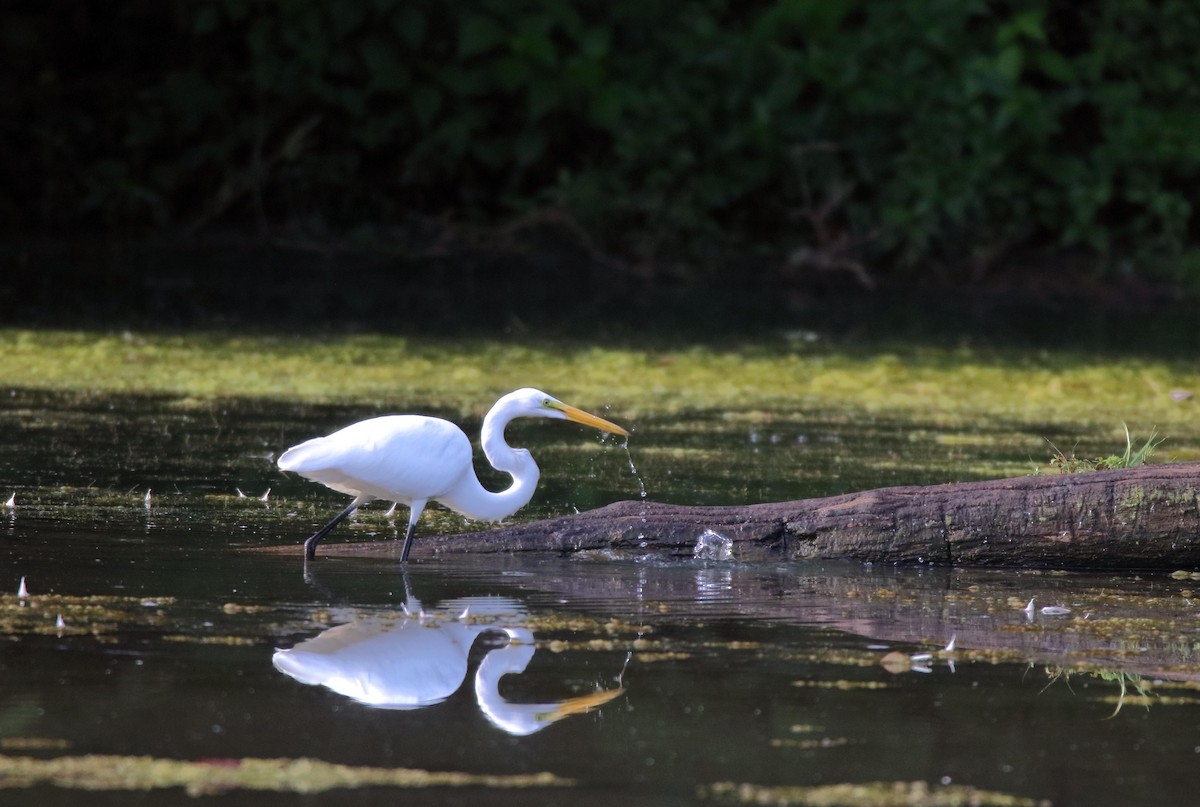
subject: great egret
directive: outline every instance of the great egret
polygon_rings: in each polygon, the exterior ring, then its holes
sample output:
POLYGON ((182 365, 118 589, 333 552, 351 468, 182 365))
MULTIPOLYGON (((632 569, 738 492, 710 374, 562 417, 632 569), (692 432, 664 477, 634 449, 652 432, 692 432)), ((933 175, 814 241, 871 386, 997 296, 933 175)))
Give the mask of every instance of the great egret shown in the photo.
POLYGON ((470 441, 459 427, 441 418, 411 415, 390 415, 357 422, 325 437, 312 439, 287 450, 278 460, 278 466, 356 498, 339 514, 305 541, 305 559, 314 559, 317 544, 338 524, 362 505, 377 499, 407 504, 411 511, 400 562, 407 562, 417 522, 428 501, 437 501, 471 519, 497 521, 512 514, 531 501, 540 473, 528 450, 511 448, 504 439, 504 429, 516 417, 542 417, 571 420, 612 434, 629 436, 622 427, 569 405, 541 391, 525 387, 501 397, 484 418, 481 435, 483 451, 492 466, 512 476, 512 485, 499 493, 485 490, 474 471, 470 441))

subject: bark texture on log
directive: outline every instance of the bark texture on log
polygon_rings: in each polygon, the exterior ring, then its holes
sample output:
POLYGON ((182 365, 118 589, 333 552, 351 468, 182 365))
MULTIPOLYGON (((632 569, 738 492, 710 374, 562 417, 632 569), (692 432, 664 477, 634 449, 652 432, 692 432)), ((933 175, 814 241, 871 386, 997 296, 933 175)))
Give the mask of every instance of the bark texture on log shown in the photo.
MULTIPOLYGON (((892 487, 811 500, 724 507, 700 507, 628 501, 565 517, 452 536, 419 536, 413 550, 419 555, 466 552, 574 552, 590 550, 654 551, 690 556, 700 534, 710 529, 732 540, 735 559, 842 559, 878 563, 1093 568, 1200 568, 1200 463, 1179 463, 1112 471, 1047 475, 922 487, 892 487)), ((391 543, 373 546, 329 543, 320 552, 339 555, 390 555, 398 551, 391 543)))

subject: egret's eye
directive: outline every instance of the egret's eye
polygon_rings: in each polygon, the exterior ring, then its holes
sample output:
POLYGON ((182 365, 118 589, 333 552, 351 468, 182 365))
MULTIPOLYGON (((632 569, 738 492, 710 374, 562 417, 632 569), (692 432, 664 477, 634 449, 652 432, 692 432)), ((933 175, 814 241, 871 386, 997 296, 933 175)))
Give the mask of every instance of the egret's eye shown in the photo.
POLYGON ((548 398, 544 398, 541 405, 545 408, 552 408, 552 401, 548 398))

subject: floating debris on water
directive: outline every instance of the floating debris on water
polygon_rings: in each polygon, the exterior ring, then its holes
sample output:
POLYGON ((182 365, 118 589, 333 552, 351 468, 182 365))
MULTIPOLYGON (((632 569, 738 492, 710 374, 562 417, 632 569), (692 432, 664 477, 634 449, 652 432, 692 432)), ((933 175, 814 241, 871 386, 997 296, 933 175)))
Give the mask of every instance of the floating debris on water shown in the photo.
POLYGON ((932 673, 932 667, 928 664, 933 661, 934 657, 932 653, 912 654, 909 658, 911 664, 910 669, 915 672, 924 673, 932 673))
POLYGON ((880 660, 881 666, 890 673, 897 674, 911 671, 925 673, 931 673, 933 669, 925 663, 933 660, 932 654, 916 654, 910 655, 897 651, 891 651, 883 656, 880 660))
POLYGON ((951 673, 955 672, 955 660, 956 634, 949 641, 942 650, 909 654, 894 650, 887 653, 880 659, 880 664, 889 672, 896 674, 911 671, 925 673, 930 673, 934 670, 930 665, 937 660, 945 661, 951 673))
POLYGON ((732 559, 733 540, 710 529, 706 529, 698 538, 694 548, 693 557, 697 559, 725 561, 732 559))
POLYGON ((1023 611, 1028 621, 1032 622, 1036 613, 1040 613, 1047 616, 1059 616, 1071 613, 1071 609, 1064 606, 1053 605, 1049 606, 1044 606, 1039 609, 1035 609, 1035 598, 1031 598, 1024 607, 1023 611))
POLYGON ((7 500, 4 505, 6 509, 15 509, 16 505, 15 498, 15 490, 7 500))
POLYGON ((256 498, 260 501, 267 502, 272 489, 268 487, 262 495, 253 497, 248 496, 239 486, 234 488, 238 498, 256 498))
POLYGON ((30 597, 26 582, 26 578, 22 575, 19 585, 17 593, 18 598, 25 599, 30 597))

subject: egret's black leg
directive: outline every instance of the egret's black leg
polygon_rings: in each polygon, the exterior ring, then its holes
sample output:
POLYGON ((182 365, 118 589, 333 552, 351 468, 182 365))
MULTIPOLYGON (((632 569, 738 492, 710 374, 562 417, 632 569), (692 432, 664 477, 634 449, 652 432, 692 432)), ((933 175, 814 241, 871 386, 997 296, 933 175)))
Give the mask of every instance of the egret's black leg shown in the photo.
POLYGON ((412 545, 416 525, 426 505, 427 500, 421 499, 415 499, 409 503, 409 518, 404 545, 402 550, 401 559, 401 565, 406 564, 412 545))
POLYGON ((348 506, 327 524, 316 532, 305 541, 304 547, 305 559, 310 560, 315 558, 315 552, 317 544, 335 527, 342 521, 353 513, 363 503, 356 499, 348 506))
POLYGON ((400 563, 406 564, 413 542, 416 523, 415 521, 410 521, 407 529, 404 546, 403 546, 400 563))

